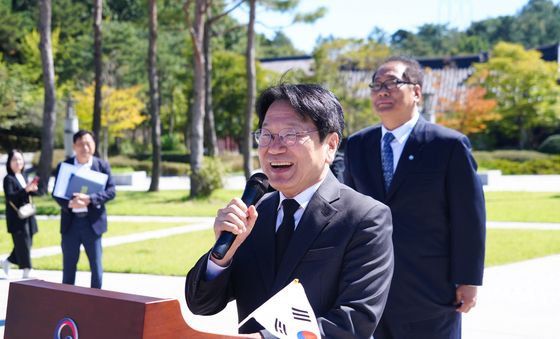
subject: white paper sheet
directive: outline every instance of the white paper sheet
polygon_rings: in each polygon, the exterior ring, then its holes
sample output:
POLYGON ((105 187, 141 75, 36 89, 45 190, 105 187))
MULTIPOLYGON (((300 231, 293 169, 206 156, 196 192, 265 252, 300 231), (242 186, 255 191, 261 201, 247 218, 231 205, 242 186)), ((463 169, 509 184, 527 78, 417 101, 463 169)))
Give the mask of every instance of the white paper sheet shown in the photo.
POLYGON ((53 190, 53 196, 64 199, 70 200, 72 198, 67 196, 66 197, 66 193, 71 175, 74 174, 81 177, 86 178, 90 180, 101 184, 105 186, 108 179, 108 175, 104 173, 91 170, 86 167, 79 167, 63 162, 60 167, 57 178, 55 186, 53 190))

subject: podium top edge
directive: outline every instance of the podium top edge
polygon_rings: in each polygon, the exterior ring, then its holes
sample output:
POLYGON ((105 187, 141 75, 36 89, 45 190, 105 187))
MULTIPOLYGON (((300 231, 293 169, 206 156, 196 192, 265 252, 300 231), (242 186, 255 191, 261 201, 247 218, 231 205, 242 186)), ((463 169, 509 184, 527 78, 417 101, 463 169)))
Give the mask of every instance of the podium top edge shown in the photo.
POLYGON ((52 282, 36 279, 17 281, 10 282, 10 288, 15 287, 26 287, 43 288, 57 291, 72 292, 84 295, 101 296, 106 298, 119 299, 125 301, 148 303, 161 302, 168 301, 176 299, 154 297, 132 294, 107 290, 84 287, 52 282))

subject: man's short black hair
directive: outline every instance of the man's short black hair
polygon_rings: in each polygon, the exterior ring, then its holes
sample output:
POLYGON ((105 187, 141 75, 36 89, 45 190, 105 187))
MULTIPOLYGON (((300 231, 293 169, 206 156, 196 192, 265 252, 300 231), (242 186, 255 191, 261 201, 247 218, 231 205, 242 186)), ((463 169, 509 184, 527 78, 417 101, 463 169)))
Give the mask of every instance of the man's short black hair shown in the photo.
MULTIPOLYGON (((393 62, 399 62, 405 65, 405 70, 403 74, 402 73, 403 80, 413 82, 411 83, 418 84, 422 89, 423 83, 423 73, 421 65, 414 59, 410 57, 406 56, 391 56, 383 61, 377 69, 388 63, 393 62)), ((372 84, 374 81, 377 73, 376 69, 372 77, 372 84)))
POLYGON ((267 112, 269 108, 274 102, 283 100, 287 101, 296 112, 305 119, 311 120, 318 129, 321 143, 329 133, 336 132, 342 139, 342 132, 344 128, 344 112, 338 100, 334 94, 328 90, 316 84, 282 84, 280 85, 271 87, 263 91, 259 97, 256 106, 256 111, 259 118, 259 128, 261 128, 267 112))
POLYGON ((77 141, 79 139, 85 135, 90 135, 94 141, 95 143, 95 138, 92 132, 91 132, 87 130, 80 130, 74 134, 73 137, 73 143, 75 144, 77 141))

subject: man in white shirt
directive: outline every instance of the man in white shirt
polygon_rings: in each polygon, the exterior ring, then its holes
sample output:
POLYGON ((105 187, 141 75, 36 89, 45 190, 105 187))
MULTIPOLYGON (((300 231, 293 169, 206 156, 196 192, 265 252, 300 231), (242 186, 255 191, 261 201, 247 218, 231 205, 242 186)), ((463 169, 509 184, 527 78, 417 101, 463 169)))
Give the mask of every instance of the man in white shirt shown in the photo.
MULTIPOLYGON (((98 192, 88 194, 84 193, 74 193, 73 197, 69 200, 64 199, 53 196, 61 208, 61 242, 63 257, 63 284, 74 284, 80 252, 80 245, 83 245, 90 264, 91 273, 91 288, 101 288, 103 271, 102 262, 102 246, 101 242, 102 234, 107 231, 107 218, 105 203, 113 199, 116 195, 115 186, 111 174, 111 170, 108 163, 94 156, 96 147, 92 132, 80 130, 73 137, 73 149, 76 156, 63 161, 75 166, 107 174, 108 178, 104 189, 98 192)), ((56 178, 60 168, 60 163, 55 174, 56 178)))

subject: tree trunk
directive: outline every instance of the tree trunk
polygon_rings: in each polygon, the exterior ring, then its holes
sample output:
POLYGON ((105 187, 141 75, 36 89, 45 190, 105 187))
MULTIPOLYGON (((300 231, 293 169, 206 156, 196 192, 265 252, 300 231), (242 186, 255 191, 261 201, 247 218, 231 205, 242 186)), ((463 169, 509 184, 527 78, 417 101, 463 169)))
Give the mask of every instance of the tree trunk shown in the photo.
POLYGON ((56 121, 56 105, 55 82, 54 66, 51 39, 51 23, 52 11, 51 0, 40 0, 40 17, 39 21, 40 39, 40 46, 43 77, 44 93, 43 126, 41 136, 41 152, 38 171, 40 179, 39 186, 39 192, 43 194, 48 192, 48 183, 52 170, 52 166, 54 143, 54 133, 56 121))
POLYGON ((256 11, 256 0, 249 0, 250 7, 248 29, 246 55, 247 93, 247 99, 245 115, 245 120, 242 144, 242 150, 244 166, 244 173, 247 180, 249 179, 252 171, 252 158, 251 154, 252 150, 252 140, 251 135, 253 124, 253 113, 256 97, 256 76, 255 53, 254 40, 255 42, 255 30, 254 30, 256 11))
POLYGON ((148 61, 149 90, 150 102, 149 106, 151 118, 152 140, 152 166, 151 183, 148 191, 154 192, 159 190, 159 181, 161 170, 161 135, 160 110, 158 86, 157 63, 157 7, 156 0, 149 0, 149 38, 148 61))
POLYGON ((215 128, 215 124, 212 103, 212 86, 211 82, 212 74, 212 67, 211 34, 211 20, 205 23, 204 42, 204 59, 206 60, 205 77, 205 88, 206 98, 205 103, 204 136, 204 142, 208 150, 208 155, 212 157, 218 155, 217 138, 215 128))
POLYGON ((199 196, 201 188, 200 175, 203 157, 204 120, 205 98, 205 62, 203 49, 204 33, 204 27, 206 19, 207 6, 208 4, 206 0, 196 0, 195 7, 194 21, 191 30, 191 35, 194 52, 193 51, 194 63, 194 101, 191 119, 190 152, 191 180, 190 194, 191 198, 199 196))
POLYGON ((102 12, 103 0, 94 0, 94 6, 93 10, 94 20, 93 24, 94 36, 94 57, 95 79, 95 94, 94 98, 93 121, 92 131, 95 141, 99 143, 100 141, 101 125, 102 103, 102 35, 101 31, 102 19, 102 12))

